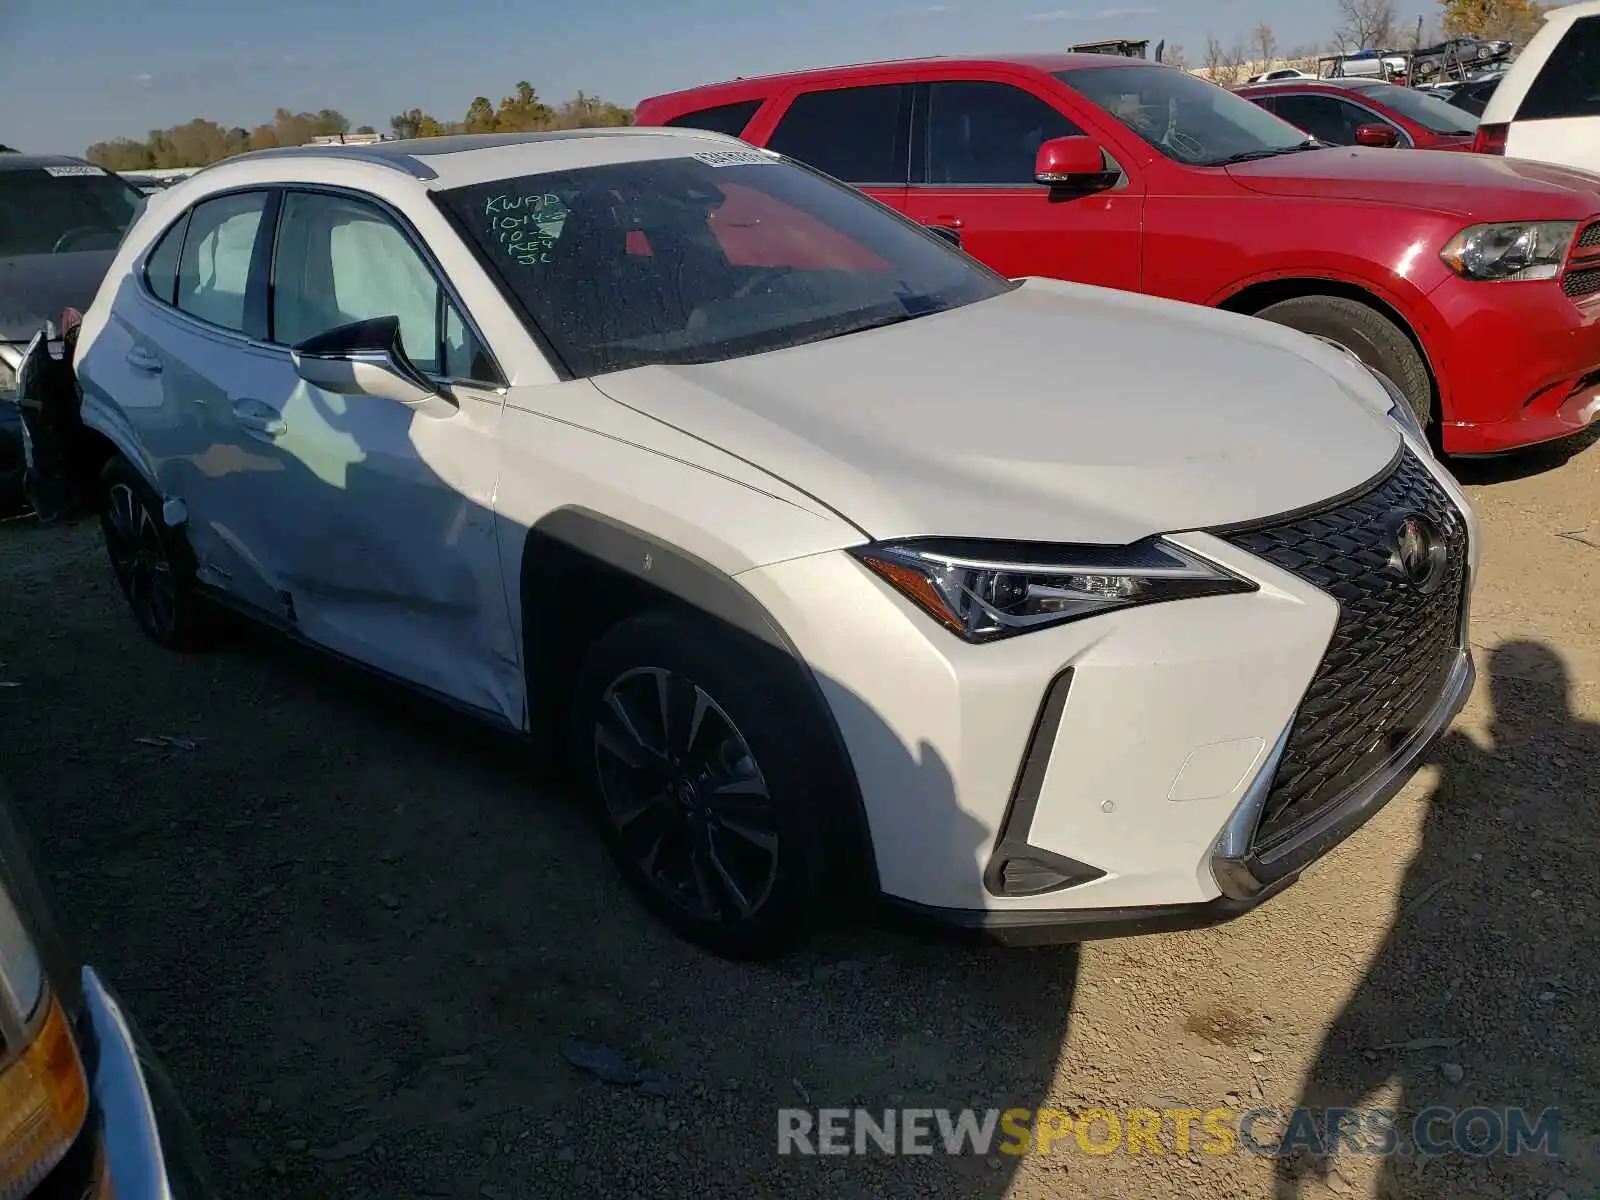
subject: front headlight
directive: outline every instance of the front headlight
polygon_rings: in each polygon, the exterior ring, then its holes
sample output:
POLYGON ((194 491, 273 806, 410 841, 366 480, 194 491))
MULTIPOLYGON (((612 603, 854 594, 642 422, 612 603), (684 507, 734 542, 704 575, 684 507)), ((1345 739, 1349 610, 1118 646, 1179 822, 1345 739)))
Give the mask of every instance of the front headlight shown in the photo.
POLYGON ((1158 537, 1127 546, 1057 546, 1028 543, 925 539, 858 547, 851 551, 865 566, 952 631, 969 642, 984 643, 1118 609, 1166 601, 1256 591, 1257 585, 1158 537))
POLYGON ((1559 274, 1577 230, 1576 222, 1516 222, 1478 225, 1466 229, 1454 236, 1441 251, 1441 258, 1454 271, 1465 278, 1483 281, 1519 281, 1551 279, 1559 274))

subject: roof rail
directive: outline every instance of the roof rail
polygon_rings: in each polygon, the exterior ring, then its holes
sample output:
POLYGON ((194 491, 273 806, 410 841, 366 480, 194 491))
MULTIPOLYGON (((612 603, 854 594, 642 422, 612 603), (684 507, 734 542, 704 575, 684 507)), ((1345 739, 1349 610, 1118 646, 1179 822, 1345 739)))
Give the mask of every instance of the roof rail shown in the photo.
POLYGON ((270 148, 246 152, 201 168, 202 172, 239 161, 260 161, 277 158, 330 158, 364 162, 396 170, 422 181, 438 179, 437 172, 410 155, 379 148, 381 144, 364 145, 316 145, 270 148))

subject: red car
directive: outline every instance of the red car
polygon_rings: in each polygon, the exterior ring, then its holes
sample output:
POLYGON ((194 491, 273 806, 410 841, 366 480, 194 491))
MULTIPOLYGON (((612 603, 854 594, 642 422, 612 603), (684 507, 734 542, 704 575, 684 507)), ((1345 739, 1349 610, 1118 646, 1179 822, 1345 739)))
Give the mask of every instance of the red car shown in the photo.
POLYGON ((1329 145, 1342 146, 1397 147, 1471 153, 1478 120, 1469 113, 1425 92, 1377 80, 1342 79, 1334 80, 1302 80, 1241 86, 1236 92, 1329 145))
POLYGON ((1492 453, 1577 432, 1600 413, 1600 179, 1550 166, 1478 155, 1326 147, 1241 97, 1178 70, 1136 59, 1065 54, 991 58, 937 58, 741 80, 650 99, 638 108, 638 123, 684 125, 736 134, 845 180, 960 244, 1003 274, 1049 276, 1206 304, 1277 321, 1336 341, 1397 383, 1451 454, 1492 453))

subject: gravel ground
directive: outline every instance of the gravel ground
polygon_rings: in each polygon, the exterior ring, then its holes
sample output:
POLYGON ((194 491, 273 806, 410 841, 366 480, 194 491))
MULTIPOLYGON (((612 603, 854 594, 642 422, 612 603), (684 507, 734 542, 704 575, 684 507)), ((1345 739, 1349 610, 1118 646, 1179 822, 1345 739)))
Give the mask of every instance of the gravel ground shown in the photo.
POLYGON ((107 974, 162 1055, 194 1115, 225 1194, 233 1197, 588 1196, 1042 1197, 1591 1196, 1600 1185, 1600 990, 1592 984, 1600 937, 1595 865, 1600 843, 1600 448, 1462 468, 1485 527, 1484 569, 1473 616, 1480 688, 1433 762, 1379 817, 1282 897, 1233 925, 1196 933, 1028 952, 956 949, 871 929, 843 932, 776 966, 727 965, 681 945, 640 915, 567 795, 535 788, 520 748, 256 635, 204 658, 167 655, 140 638, 111 584, 94 526, 0 525, 0 681, 2 768, 43 851, 65 928, 107 974), (1560 1107, 1562 1158, 1339 1159, 1289 1167, 1247 1154, 1086 1155, 1070 1142, 1032 1157, 778 1157, 776 1109, 787 1106, 1288 1108, 1314 1104, 1560 1107), (571 1067, 561 1049, 569 1037, 626 1052, 646 1072, 643 1085, 611 1086, 571 1067))

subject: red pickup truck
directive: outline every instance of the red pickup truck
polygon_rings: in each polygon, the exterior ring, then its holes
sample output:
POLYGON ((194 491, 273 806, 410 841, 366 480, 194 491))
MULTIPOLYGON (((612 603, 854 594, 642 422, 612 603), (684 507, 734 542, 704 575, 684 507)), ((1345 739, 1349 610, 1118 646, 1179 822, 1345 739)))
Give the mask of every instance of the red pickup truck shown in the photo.
POLYGON ((1447 453, 1494 453, 1576 433, 1600 415, 1600 179, 1554 167, 1478 155, 1326 146, 1241 97, 1169 66, 1108 56, 1057 54, 880 63, 742 80, 656 97, 638 107, 637 122, 718 130, 785 154, 861 188, 1010 276, 1040 275, 1169 297, 1261 317, 1333 339, 1400 386, 1447 453))

